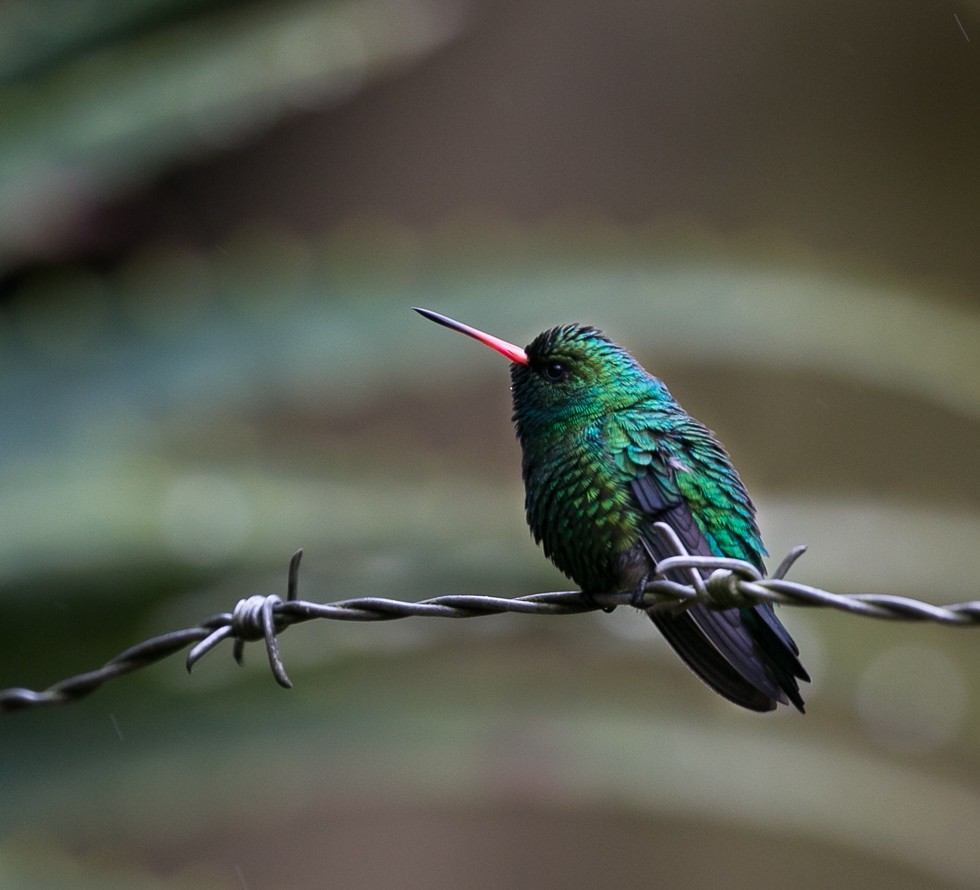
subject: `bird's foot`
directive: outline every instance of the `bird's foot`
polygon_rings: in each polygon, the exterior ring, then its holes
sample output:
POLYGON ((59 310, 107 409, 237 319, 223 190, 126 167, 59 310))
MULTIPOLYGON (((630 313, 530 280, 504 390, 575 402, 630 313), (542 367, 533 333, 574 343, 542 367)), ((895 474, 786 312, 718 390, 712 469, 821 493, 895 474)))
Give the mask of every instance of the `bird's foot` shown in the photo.
POLYGON ((653 573, 649 572, 644 574, 634 588, 632 595, 630 604, 636 608, 647 612, 651 606, 646 601, 646 588, 653 573))
POLYGON ((667 613, 673 615, 678 615, 686 612, 688 608, 695 604, 693 600, 659 599, 655 594, 648 596, 646 588, 652 579, 656 577, 657 572, 651 571, 643 576, 635 587, 631 596, 630 605, 650 615, 654 613, 667 613))

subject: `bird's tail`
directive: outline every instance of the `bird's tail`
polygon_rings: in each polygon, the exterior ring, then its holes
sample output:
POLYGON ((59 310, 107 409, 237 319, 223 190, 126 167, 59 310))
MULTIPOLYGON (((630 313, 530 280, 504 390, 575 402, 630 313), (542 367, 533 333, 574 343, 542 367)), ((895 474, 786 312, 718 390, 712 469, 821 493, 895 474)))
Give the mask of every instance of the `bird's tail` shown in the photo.
POLYGON ((755 711, 772 711, 778 703, 794 705, 801 713, 805 711, 797 680, 810 680, 798 657, 799 652, 795 642, 775 615, 770 604, 762 604, 754 607, 717 610, 698 604, 676 613, 666 611, 649 613, 654 623, 677 653, 706 684, 733 703, 755 711))

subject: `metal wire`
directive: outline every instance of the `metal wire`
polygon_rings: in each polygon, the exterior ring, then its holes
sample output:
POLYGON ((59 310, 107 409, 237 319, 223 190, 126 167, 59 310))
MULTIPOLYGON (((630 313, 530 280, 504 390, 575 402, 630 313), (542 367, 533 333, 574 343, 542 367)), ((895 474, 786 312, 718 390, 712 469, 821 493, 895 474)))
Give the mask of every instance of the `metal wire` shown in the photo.
POLYGON ((274 679, 285 688, 292 687, 278 649, 277 635, 291 625, 319 618, 352 621, 384 621, 415 616, 465 618, 509 612, 539 615, 569 615, 626 605, 646 610, 701 602, 720 609, 750 606, 765 602, 794 606, 828 607, 867 617, 911 621, 928 621, 958 627, 980 626, 980 600, 940 607, 905 597, 883 594, 843 595, 785 580, 785 576, 805 548, 793 548, 770 577, 764 577, 753 565, 737 559, 691 556, 669 526, 658 522, 657 529, 668 540, 675 555, 662 560, 644 590, 590 595, 579 591, 546 592, 515 598, 451 594, 413 603, 371 596, 320 604, 297 599, 300 550, 290 559, 286 600, 277 595, 251 596, 240 600, 233 611, 215 614, 195 627, 175 631, 144 641, 122 652, 100 668, 62 680, 42 691, 20 688, 0 689, 0 714, 71 702, 83 698, 110 680, 158 662, 191 645, 186 661, 188 671, 223 640, 233 638, 233 656, 241 665, 246 642, 263 640, 274 679), (683 584, 663 577, 678 570, 689 570, 690 584, 683 584))

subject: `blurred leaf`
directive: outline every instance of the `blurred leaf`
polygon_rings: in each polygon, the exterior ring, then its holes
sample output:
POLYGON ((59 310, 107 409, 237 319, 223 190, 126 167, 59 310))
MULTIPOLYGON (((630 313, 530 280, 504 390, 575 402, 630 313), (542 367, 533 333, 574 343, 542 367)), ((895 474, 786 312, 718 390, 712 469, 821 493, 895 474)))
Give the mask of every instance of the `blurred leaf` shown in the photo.
MULTIPOLYGON (((0 8, 0 23, 14 21, 10 33, 24 45, 22 66, 27 66, 32 45, 36 63, 46 56, 51 62, 0 86, 0 264, 71 227, 81 211, 180 159, 213 153, 299 108, 318 107, 345 98, 389 67, 415 59, 452 37, 460 25, 459 5, 451 0, 349 0, 327 3, 297 2, 220 4, 206 15, 158 20, 163 4, 142 3, 143 18, 131 9, 125 27, 113 10, 128 4, 58 5, 74 13, 56 16, 60 38, 47 34, 51 4, 14 4, 0 8), (103 45, 85 46, 95 35, 116 37, 103 45), (53 55, 55 46, 78 49, 62 59, 53 55)), ((199 11, 200 4, 167 4, 169 10, 199 11)))

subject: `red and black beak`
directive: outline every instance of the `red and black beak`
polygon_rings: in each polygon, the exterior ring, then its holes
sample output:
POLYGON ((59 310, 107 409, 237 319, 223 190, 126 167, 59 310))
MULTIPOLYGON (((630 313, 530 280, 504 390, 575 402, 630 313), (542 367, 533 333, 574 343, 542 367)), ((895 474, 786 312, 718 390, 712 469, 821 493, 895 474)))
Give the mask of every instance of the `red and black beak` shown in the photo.
POLYGON ((413 307, 415 311, 432 321, 473 338, 508 358, 512 363, 528 364, 528 357, 524 349, 492 335, 486 333, 428 309, 417 307, 413 307))

